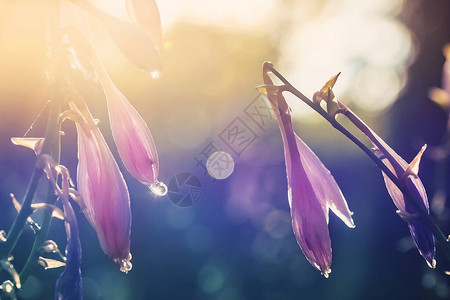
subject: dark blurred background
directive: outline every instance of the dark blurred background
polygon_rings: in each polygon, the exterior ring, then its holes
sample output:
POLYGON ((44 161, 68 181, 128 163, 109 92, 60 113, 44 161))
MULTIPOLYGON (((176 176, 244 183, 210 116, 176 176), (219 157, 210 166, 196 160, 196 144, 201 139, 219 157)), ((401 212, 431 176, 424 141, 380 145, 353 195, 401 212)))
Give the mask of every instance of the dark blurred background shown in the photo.
MULTIPOLYGON (((450 299, 449 278, 444 273, 450 265, 438 252, 436 270, 429 269, 412 242, 405 222, 398 217, 384 185, 380 172, 370 160, 340 134, 294 99, 287 99, 293 110, 296 131, 330 169, 354 213, 356 229, 349 229, 332 214, 329 225, 333 248, 332 272, 328 280, 306 262, 293 236, 290 221, 281 137, 273 120, 253 114, 264 103, 254 88, 262 82, 262 63, 268 60, 300 90, 310 97, 330 76, 343 71, 335 89, 338 98, 352 108, 406 160, 410 161, 425 142, 429 145, 419 173, 427 190, 435 218, 445 233, 450 233, 448 209, 449 162, 432 155, 445 137, 448 113, 428 98, 429 88, 441 86, 441 73, 445 58, 441 49, 450 41, 450 2, 446 0, 315 1, 311 0, 233 1, 224 3, 173 0, 159 3, 164 32, 163 70, 161 79, 155 80, 132 65, 122 56, 98 21, 90 20, 93 42, 110 76, 148 123, 158 148, 162 181, 169 183, 177 174, 186 173, 198 178, 202 190, 197 203, 189 207, 178 207, 169 196, 158 198, 127 174, 119 160, 130 190, 133 218, 131 241, 133 270, 126 275, 102 253, 95 233, 77 207, 83 248, 83 277, 85 299, 214 299, 223 300, 266 299, 450 299), (225 180, 215 180, 202 167, 211 148, 228 152, 234 160, 234 172, 225 180), (233 147, 225 137, 236 124, 245 124, 250 142, 233 147)), ((47 100, 45 27, 46 11, 42 1, 0 1, 0 229, 8 230, 16 216, 9 193, 22 200, 35 160, 31 151, 13 146, 9 138, 24 135, 38 114, 43 111, 27 136, 42 136, 48 111, 47 100)), ((74 72, 74 81, 85 96, 108 142, 112 142, 101 86, 74 72)), ((37 267, 19 295, 23 299, 52 299, 55 281, 61 269, 47 270, 37 267)), ((76 178, 76 137, 73 124, 63 124, 63 162, 76 178)), ((32 231, 26 229, 14 254, 14 264, 20 267, 26 259, 33 237, 32 231)), ((64 249, 65 237, 62 221, 54 220, 49 237, 64 249)), ((121 18, 123 6, 97 0, 98 5, 121 18)), ((37 201, 45 201, 44 187, 38 192, 37 201)), ((1 282, 8 278, 6 273, 0 273, 1 282)))

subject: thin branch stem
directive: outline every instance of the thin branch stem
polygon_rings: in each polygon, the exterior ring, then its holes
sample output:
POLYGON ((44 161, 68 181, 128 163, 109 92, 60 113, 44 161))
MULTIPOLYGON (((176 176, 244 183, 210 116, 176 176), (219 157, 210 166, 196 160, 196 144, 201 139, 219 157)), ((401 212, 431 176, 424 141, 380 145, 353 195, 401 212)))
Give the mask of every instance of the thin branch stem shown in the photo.
MULTIPOLYGON (((41 154, 49 154, 59 164, 61 147, 60 138, 60 129, 59 116, 61 112, 62 102, 62 97, 59 91, 63 80, 64 68, 60 65, 64 61, 61 46, 61 36, 59 6, 59 0, 51 4, 49 12, 50 16, 47 26, 48 30, 48 44, 50 48, 51 57, 50 68, 54 73, 50 78, 50 97, 53 101, 52 111, 48 121, 46 136, 49 140, 45 139, 45 143, 41 154)), ((51 222, 51 212, 46 210, 44 213, 41 229, 36 233, 32 249, 25 264, 20 273, 20 277, 22 282, 26 281, 33 269, 37 264, 40 248, 47 239, 48 234, 51 222)), ((54 204, 57 199, 54 189, 49 181, 48 186, 46 203, 54 204)))

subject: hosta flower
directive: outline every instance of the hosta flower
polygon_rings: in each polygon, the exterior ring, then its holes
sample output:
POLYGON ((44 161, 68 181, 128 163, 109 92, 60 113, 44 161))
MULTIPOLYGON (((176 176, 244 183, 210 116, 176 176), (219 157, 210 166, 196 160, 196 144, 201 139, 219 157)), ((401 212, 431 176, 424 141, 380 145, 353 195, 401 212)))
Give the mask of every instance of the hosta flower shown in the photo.
POLYGON ((158 181, 159 169, 158 157, 155 143, 148 127, 146 123, 140 115, 115 85, 111 79, 95 53, 90 42, 77 32, 68 30, 67 33, 75 46, 77 51, 88 57, 100 80, 106 97, 110 122, 113 138, 118 150, 120 156, 125 166, 131 175, 140 182, 148 187, 156 194, 161 196, 167 194, 167 188, 163 183, 158 181))
POLYGON ((148 127, 146 123, 140 115, 115 85, 99 61, 94 57, 92 62, 101 82, 106 96, 111 129, 114 141, 116 145, 120 156, 129 173, 136 179, 143 184, 151 188, 154 193, 158 195, 165 195, 167 191, 166 185, 158 181, 159 167, 158 157, 155 143, 148 127))
MULTIPOLYGON (((293 230, 300 248, 310 264, 322 272, 326 278, 331 271, 332 250, 328 227, 328 210, 330 209, 350 227, 355 227, 348 206, 336 182, 330 173, 318 158, 300 138, 294 133, 289 108, 280 90, 275 92, 268 91, 268 97, 277 114, 277 120, 283 139, 288 189, 288 198, 291 209, 291 213, 293 230)), ((274 85, 266 72, 264 72, 264 84, 274 85)))
MULTIPOLYGON (((356 126, 362 130, 371 141, 375 148, 375 153, 389 169, 410 192, 415 198, 420 200, 419 204, 426 213, 429 214, 429 205, 426 192, 422 182, 418 176, 419 165, 422 155, 426 148, 426 145, 422 148, 410 164, 409 164, 402 158, 386 143, 361 120, 353 113, 349 110, 346 110, 345 114, 356 126)), ((436 263, 434 258, 435 256, 435 244, 432 232, 424 221, 419 216, 419 210, 401 191, 383 171, 384 179, 388 192, 397 208, 400 216, 407 222, 412 237, 417 247, 419 252, 425 259, 430 267, 434 268, 436 263)))
POLYGON ((85 215, 96 231, 103 251, 119 264, 123 272, 128 272, 131 268, 130 240, 131 218, 130 201, 127 186, 115 160, 104 138, 86 106, 70 102, 71 108, 81 114, 82 120, 76 123, 78 138, 78 160, 77 179, 78 191, 81 196, 80 205, 85 215))
MULTIPOLYGON (((420 200, 419 204, 426 213, 429 214, 429 205, 425 189, 418 175, 419 163, 426 146, 424 146, 410 164, 409 164, 402 158, 383 140, 356 115, 346 106, 335 98, 332 89, 336 76, 327 82, 320 92, 316 93, 316 97, 318 101, 325 100, 328 108, 332 108, 331 112, 334 116, 338 111, 343 114, 359 129, 367 136, 372 143, 375 149, 375 153, 382 161, 385 165, 409 191, 415 198, 420 200)), ((430 267, 434 268, 436 263, 434 258, 435 256, 435 249, 434 236, 424 220, 420 219, 418 208, 413 204, 383 171, 384 180, 389 194, 398 210, 397 213, 407 222, 412 237, 417 247, 419 252, 425 259, 430 267)))

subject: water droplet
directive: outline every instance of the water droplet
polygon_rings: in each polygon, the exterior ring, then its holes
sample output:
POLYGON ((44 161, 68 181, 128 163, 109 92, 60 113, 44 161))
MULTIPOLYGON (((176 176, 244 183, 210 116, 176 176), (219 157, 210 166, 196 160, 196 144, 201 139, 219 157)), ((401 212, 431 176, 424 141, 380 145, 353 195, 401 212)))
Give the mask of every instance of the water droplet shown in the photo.
POLYGON ((0 242, 6 242, 6 232, 4 230, 0 230, 0 242))
POLYGON ((331 273, 331 269, 327 269, 327 270, 324 271, 326 272, 321 272, 321 273, 325 278, 329 278, 329 274, 331 273))
POLYGON ((161 77, 161 73, 157 70, 153 70, 155 71, 150 72, 151 77, 156 80, 160 78, 161 77))
POLYGON ((436 261, 434 258, 431 263, 427 261, 426 261, 428 266, 433 269, 436 268, 436 261))
POLYGON ((120 265, 120 271, 125 273, 127 274, 132 268, 132 263, 130 262, 131 258, 131 254, 129 254, 127 259, 123 259, 121 260, 117 259, 113 260, 120 265))
POLYGON ((156 182, 149 186, 150 190, 157 196, 164 196, 167 194, 168 190, 167 186, 162 182, 156 181, 158 182, 156 182))

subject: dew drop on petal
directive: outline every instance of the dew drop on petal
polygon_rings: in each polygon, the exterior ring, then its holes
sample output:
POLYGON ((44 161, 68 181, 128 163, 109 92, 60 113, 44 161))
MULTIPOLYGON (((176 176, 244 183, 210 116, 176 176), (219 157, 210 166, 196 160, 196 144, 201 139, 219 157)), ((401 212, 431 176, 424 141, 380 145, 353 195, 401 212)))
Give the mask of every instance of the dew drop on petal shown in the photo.
POLYGON ((325 272, 321 272, 321 273, 325 278, 329 278, 329 273, 331 273, 331 269, 327 269, 325 272))
POLYGON ((156 80, 160 78, 161 77, 161 73, 157 70, 153 70, 155 71, 150 72, 151 77, 156 80))
POLYGON ((125 273, 126 275, 132 268, 132 264, 130 260, 131 260, 131 255, 130 253, 129 259, 122 259, 120 262, 120 271, 125 273))
POLYGON ((156 181, 158 182, 156 182, 149 186, 150 190, 157 196, 164 196, 167 194, 168 190, 167 186, 162 182, 156 181))
POLYGON ((436 261, 434 258, 432 261, 432 263, 431 263, 426 260, 427 265, 431 268, 433 269, 436 268, 436 261))

